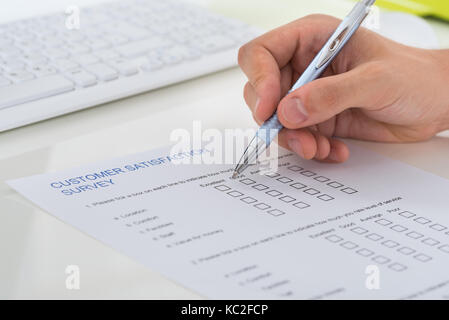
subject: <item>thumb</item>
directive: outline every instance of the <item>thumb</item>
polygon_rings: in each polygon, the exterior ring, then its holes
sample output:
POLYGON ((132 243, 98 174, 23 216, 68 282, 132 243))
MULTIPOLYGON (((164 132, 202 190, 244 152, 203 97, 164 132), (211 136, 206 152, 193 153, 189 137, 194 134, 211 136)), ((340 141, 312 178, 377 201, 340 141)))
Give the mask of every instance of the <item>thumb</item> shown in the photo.
POLYGON ((344 73, 332 76, 321 78, 311 82, 292 92, 282 99, 278 107, 278 116, 280 121, 286 128, 293 129, 308 127, 325 121, 331 118, 349 108, 358 107, 369 109, 375 109, 377 96, 382 88, 379 86, 386 86, 385 81, 379 81, 379 75, 360 67, 344 73))

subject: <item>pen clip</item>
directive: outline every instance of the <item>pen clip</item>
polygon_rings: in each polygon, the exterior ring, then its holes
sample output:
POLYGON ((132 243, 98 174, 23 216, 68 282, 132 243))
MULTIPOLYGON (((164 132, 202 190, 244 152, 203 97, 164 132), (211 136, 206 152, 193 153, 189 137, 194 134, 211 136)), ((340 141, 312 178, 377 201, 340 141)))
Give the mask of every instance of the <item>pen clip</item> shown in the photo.
POLYGON ((338 49, 341 45, 342 44, 349 29, 349 26, 346 26, 333 40, 333 41, 328 44, 321 54, 319 60, 318 60, 316 65, 316 69, 319 69, 324 65, 333 57, 336 52, 338 52, 338 49))
POLYGON ((315 66, 316 70, 321 68, 340 51, 342 47, 362 23, 370 11, 371 5, 363 3, 364 2, 359 2, 350 13, 336 31, 330 38, 320 54, 315 66))

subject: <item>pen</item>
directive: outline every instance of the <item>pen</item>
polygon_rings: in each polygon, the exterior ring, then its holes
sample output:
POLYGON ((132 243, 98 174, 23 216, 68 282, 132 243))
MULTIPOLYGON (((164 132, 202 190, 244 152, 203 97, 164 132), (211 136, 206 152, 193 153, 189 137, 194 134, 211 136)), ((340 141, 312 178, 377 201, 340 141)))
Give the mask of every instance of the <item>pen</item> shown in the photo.
MULTIPOLYGON (((287 94, 320 77, 324 71, 343 48, 362 23, 370 11, 371 7, 376 0, 360 0, 341 23, 311 63, 292 87, 287 94)), ((272 117, 263 123, 249 144, 234 170, 232 177, 234 179, 245 170, 264 152, 278 134, 283 127, 278 118, 275 111, 272 117)))

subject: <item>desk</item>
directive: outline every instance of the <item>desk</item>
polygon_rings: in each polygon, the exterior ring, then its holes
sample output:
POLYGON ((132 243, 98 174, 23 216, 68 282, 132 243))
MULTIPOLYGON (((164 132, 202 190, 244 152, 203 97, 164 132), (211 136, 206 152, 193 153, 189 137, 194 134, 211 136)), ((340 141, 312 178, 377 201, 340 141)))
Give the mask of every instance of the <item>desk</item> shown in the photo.
MULTIPOLYGON (((229 70, 83 111, 64 116, 0 134, 0 281, 0 298, 60 298, 64 299, 93 298, 156 298, 195 299, 201 297, 173 283, 141 265, 38 209, 8 188, 4 182, 8 179, 72 167, 95 161, 151 149, 169 144, 169 133, 175 128, 190 129, 194 120, 201 120, 204 128, 250 127, 254 125, 242 97, 242 89, 246 79, 238 68, 229 70), (67 265, 79 265, 81 276, 81 290, 67 290, 65 286, 65 269, 67 265)), ((268 29, 313 12, 321 12, 342 17, 352 5, 351 1, 319 0, 286 0, 282 1, 264 0, 239 1, 197 0, 217 12, 232 16, 268 29)), ((362 146, 449 179, 447 160, 449 156, 449 133, 444 133, 428 142, 409 145, 393 145, 356 142, 362 146)), ((73 3, 80 5, 102 1, 47 0, 41 1, 16 0, 0 13, 0 21, 56 10, 60 10, 73 3)), ((436 31, 442 46, 449 47, 449 23, 429 20, 436 31)))

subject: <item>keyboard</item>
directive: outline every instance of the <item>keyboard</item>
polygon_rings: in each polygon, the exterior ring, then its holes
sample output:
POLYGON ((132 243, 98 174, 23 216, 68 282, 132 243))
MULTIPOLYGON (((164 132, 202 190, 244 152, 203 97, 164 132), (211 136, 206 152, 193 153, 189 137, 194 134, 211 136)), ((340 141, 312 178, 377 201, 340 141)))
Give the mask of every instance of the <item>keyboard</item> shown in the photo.
POLYGON ((64 12, 22 20, 0 25, 0 132, 64 114, 94 106, 232 67, 237 65, 237 51, 240 46, 260 34, 259 30, 239 21, 221 16, 186 2, 150 0, 131 0, 103 4, 93 7, 81 8, 79 12, 79 28, 73 28, 67 22, 70 17, 64 12))

